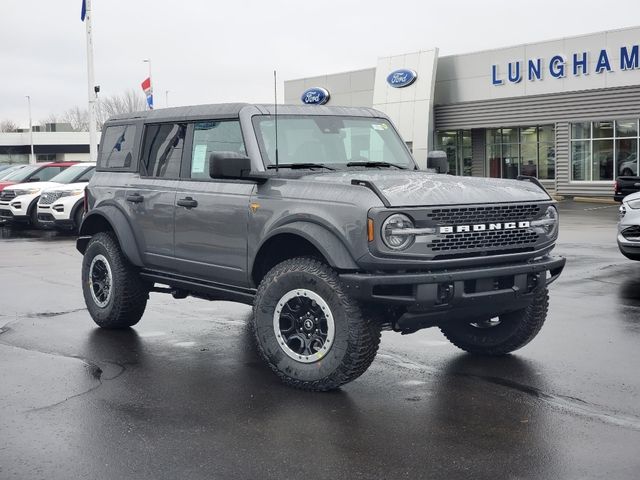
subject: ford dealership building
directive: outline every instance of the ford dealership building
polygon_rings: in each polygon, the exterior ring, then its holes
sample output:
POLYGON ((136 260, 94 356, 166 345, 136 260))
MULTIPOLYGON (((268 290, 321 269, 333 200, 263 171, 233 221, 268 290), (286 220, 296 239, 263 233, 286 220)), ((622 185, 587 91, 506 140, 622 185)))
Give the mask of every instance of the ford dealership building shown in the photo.
POLYGON ((375 68, 285 81, 285 103, 323 103, 334 105, 373 107, 386 113, 394 122, 421 165, 425 167, 428 150, 439 149, 447 152, 451 174, 513 178, 519 175, 533 175, 540 179, 546 187, 560 195, 609 196, 612 192, 612 183, 617 175, 638 174, 638 154, 640 107, 640 27, 618 30, 459 55, 439 57, 437 49, 380 58, 375 68))

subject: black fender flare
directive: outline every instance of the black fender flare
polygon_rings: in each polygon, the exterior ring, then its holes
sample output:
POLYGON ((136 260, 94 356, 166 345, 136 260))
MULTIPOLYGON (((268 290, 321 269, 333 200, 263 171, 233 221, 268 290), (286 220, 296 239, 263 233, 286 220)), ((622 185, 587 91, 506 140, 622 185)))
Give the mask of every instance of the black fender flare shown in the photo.
POLYGON ((83 220, 80 230, 78 239, 76 243, 76 248, 83 254, 92 235, 104 230, 103 227, 105 220, 115 234, 119 243, 121 249, 126 258, 134 265, 142 267, 143 263, 133 230, 126 217, 116 206, 111 205, 107 205, 91 210, 83 220))
POLYGON ((313 245, 324 257, 332 267, 342 270, 358 270, 359 268, 346 246, 335 234, 325 227, 315 223, 303 221, 296 221, 278 227, 269 233, 257 249, 252 263, 251 272, 254 268, 256 259, 263 246, 272 238, 280 234, 292 234, 297 235, 303 238, 313 245))

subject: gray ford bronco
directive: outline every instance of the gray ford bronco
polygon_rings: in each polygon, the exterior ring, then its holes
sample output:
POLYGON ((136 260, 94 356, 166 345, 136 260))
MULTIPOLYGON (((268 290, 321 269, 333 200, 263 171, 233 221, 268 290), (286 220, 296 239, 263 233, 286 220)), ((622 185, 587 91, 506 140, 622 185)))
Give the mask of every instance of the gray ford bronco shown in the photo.
POLYGON ((104 125, 97 169, 86 190, 86 211, 76 246, 83 255, 82 280, 84 298, 93 320, 102 328, 128 328, 142 318, 150 292, 167 292, 180 299, 189 295, 210 300, 229 300, 253 305, 253 329, 260 355, 286 384, 309 390, 330 390, 359 377, 374 360, 383 328, 406 334, 436 326, 459 348, 475 354, 498 355, 509 353, 527 344, 540 330, 548 310, 548 285, 560 275, 566 260, 550 256, 558 234, 558 213, 551 198, 535 179, 507 180, 459 177, 419 170, 407 147, 386 115, 372 109, 317 106, 280 106, 275 116, 273 105, 222 104, 157 110, 114 117, 104 125))

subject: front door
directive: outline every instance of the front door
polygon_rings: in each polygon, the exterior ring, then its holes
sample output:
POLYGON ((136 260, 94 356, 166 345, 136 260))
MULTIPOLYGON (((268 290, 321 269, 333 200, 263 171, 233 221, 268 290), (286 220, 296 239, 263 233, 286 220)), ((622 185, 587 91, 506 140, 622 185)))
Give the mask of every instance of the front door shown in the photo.
POLYGON ((185 167, 177 190, 175 216, 175 257, 180 273, 218 283, 240 286, 248 286, 247 261, 247 234, 250 197, 255 188, 255 183, 238 180, 214 180, 209 175, 209 163, 211 154, 215 152, 231 152, 246 155, 239 122, 234 120, 196 122, 190 126, 186 144, 189 151, 185 153, 185 167))

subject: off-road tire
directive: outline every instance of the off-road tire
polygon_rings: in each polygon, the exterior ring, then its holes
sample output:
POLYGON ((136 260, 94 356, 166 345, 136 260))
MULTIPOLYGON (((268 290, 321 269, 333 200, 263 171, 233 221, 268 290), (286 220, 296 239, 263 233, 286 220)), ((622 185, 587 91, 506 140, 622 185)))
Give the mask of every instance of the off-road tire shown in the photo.
POLYGON ((523 309, 498 316, 501 323, 488 328, 479 328, 471 324, 477 323, 479 319, 462 322, 457 322, 440 326, 441 331, 450 342, 459 348, 470 353, 495 356, 507 354, 525 346, 537 335, 545 321, 548 309, 548 289, 544 287, 536 291, 530 305, 523 309))
POLYGON ((89 242, 85 251, 82 264, 82 284, 84 299, 91 317, 98 326, 108 329, 118 329, 125 328, 135 325, 141 318, 144 312, 148 298, 149 291, 148 286, 140 277, 138 273, 125 257, 122 252, 115 236, 112 232, 101 232, 93 236, 89 242), (110 298, 104 307, 100 307, 92 298, 89 272, 91 263, 96 255, 102 255, 108 261, 112 277, 110 298))
POLYGON ((379 324, 364 316, 360 304, 346 294, 337 274, 332 268, 316 259, 304 257, 299 257, 284 261, 271 269, 260 283, 255 299, 253 311, 253 330, 259 352, 271 368, 286 385, 305 390, 316 391, 326 391, 334 389, 355 379, 365 372, 373 361, 378 350, 381 329, 379 324), (330 306, 335 325, 335 337, 332 346, 324 357, 312 363, 300 363, 286 354, 279 345, 274 330, 274 314, 277 302, 288 292, 296 289, 308 289, 318 295, 330 306))

